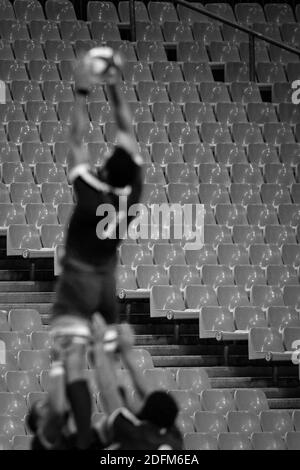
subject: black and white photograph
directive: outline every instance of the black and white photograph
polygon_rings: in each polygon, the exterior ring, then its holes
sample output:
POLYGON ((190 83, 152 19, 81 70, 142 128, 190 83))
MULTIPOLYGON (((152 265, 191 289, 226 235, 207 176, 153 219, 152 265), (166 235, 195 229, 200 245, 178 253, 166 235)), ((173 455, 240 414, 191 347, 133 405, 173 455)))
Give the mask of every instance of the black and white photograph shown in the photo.
POLYGON ((92 466, 106 465, 133 468, 146 465, 204 465, 204 450, 218 451, 300 451, 300 0, 267 1, 117 0, 0 0, 0 452, 0 465, 15 455, 24 467, 33 459, 43 465, 63 462, 57 455, 65 455, 67 465, 92 466))

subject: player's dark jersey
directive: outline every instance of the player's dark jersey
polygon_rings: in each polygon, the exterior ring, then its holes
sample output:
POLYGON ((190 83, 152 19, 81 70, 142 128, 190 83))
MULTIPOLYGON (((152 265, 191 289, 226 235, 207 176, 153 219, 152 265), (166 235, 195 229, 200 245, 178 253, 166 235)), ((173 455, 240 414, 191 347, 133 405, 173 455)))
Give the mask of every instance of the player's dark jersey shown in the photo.
POLYGON ((182 437, 178 429, 174 426, 168 429, 160 429, 153 424, 147 421, 141 421, 126 408, 121 409, 116 411, 110 419, 110 424, 114 441, 114 445, 110 448, 121 450, 183 450, 183 444, 182 437))
MULTIPOLYGON (((116 255, 116 250, 118 245, 122 240, 122 233, 124 229, 126 230, 133 217, 128 217, 128 209, 134 204, 138 203, 142 188, 142 169, 137 165, 137 175, 132 185, 125 188, 112 188, 101 180, 101 175, 93 173, 87 165, 80 165, 73 184, 77 202, 73 213, 70 220, 66 241, 66 254, 71 256, 90 265, 99 266, 116 255), (127 207, 127 213, 125 214, 123 209, 127 207)), ((118 146, 114 152, 123 152, 125 155, 127 151, 118 146)))

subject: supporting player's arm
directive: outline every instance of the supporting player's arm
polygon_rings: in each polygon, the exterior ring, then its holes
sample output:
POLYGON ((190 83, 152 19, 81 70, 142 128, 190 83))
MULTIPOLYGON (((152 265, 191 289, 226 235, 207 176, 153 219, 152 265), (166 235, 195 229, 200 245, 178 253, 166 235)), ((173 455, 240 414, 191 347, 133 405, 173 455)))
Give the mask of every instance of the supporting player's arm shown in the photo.
POLYGON ((109 415, 124 405, 119 391, 114 366, 104 349, 103 341, 106 325, 104 321, 100 315, 95 314, 93 318, 94 342, 94 351, 95 375, 97 383, 101 396, 102 403, 105 413, 109 415))
POLYGON ((133 343, 133 333, 131 327, 127 324, 124 323, 119 326, 119 350, 121 354, 122 360, 125 367, 129 372, 131 379, 136 390, 140 398, 143 400, 150 394, 152 390, 147 381, 143 373, 140 368, 136 366, 136 363, 132 347, 133 343))

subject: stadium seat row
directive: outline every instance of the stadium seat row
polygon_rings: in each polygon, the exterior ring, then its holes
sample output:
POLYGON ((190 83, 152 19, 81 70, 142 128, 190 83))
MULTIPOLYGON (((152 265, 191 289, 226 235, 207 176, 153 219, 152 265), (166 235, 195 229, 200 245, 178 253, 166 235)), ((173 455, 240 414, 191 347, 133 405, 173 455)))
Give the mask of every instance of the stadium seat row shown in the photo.
MULTIPOLYGON (((197 166, 201 163, 218 163, 230 166, 236 163, 251 163, 252 165, 263 166, 269 163, 277 163, 281 162, 290 166, 298 166, 299 160, 300 144, 283 144, 278 147, 267 143, 257 144, 250 144, 246 147, 239 144, 231 143, 224 143, 216 144, 213 148, 206 143, 190 144, 179 145, 170 143, 154 143, 150 147, 143 144, 139 144, 139 148, 143 159, 145 163, 154 163, 164 166, 170 163, 187 163, 197 166)), ((54 161, 58 164, 66 166, 69 149, 68 142, 59 142, 52 144, 37 142, 25 142, 18 146, 18 145, 12 142, 0 142, 0 162, 20 162, 21 157, 25 164, 34 165, 37 163, 50 163, 54 161)), ((112 144, 103 143, 88 143, 88 148, 92 162, 96 165, 100 165, 103 161, 103 156, 111 151, 113 147, 112 144)))
MULTIPOLYGON (((294 12, 290 5, 285 3, 274 3, 268 4, 263 7, 257 3, 237 3, 233 9, 228 3, 216 3, 218 2, 204 6, 208 11, 224 17, 234 22, 249 23, 257 22, 262 23, 268 22, 280 24, 286 22, 292 22, 299 21, 300 16, 300 11, 297 4, 294 12)), ((67 0, 61 1, 58 3, 52 0, 48 0, 45 4, 45 17, 44 11, 41 5, 38 1, 25 1, 15 0, 12 5, 8 0, 2 2, 1 13, 5 13, 5 18, 18 18, 27 20, 47 18, 54 21, 67 20, 72 20, 76 19, 76 14, 73 6, 71 2, 67 0)), ((216 21, 200 13, 198 13, 180 5, 176 8, 172 2, 158 2, 150 1, 147 8, 143 2, 137 1, 135 6, 136 10, 136 17, 138 21, 148 21, 161 24, 167 21, 177 22, 182 21, 189 23, 189 24, 195 21, 216 22, 216 21)), ((95 20, 121 22, 128 22, 129 18, 129 1, 120 1, 117 9, 112 1, 103 1, 99 2, 89 1, 87 5, 87 16, 88 20, 95 20)), ((203 8, 201 3, 195 4, 203 8)))
MULTIPOLYGON (((232 183, 252 184, 260 186, 265 183, 290 186, 300 182, 300 162, 295 169, 286 164, 274 163, 266 163, 263 168, 247 163, 234 163, 229 169, 225 164, 205 163, 200 163, 198 169, 188 163, 168 163, 164 169, 159 164, 147 163, 143 165, 144 175, 144 183, 164 185, 168 183, 187 183, 196 187, 199 183, 219 183, 228 186, 232 183)), ((27 163, 5 162, 0 165, 0 181, 6 184, 24 182, 41 184, 47 182, 54 182, 67 183, 67 176, 62 165, 53 163, 37 162, 32 169, 27 163)), ((299 186, 295 185, 295 189, 299 186)))
MULTIPOLYGON (((150 104, 157 102, 169 102, 168 91, 171 96, 171 100, 175 103, 183 105, 190 101, 191 103, 200 101, 211 104, 236 102, 237 103, 261 103, 262 100, 258 84, 254 83, 238 82, 232 82, 228 88, 224 82, 202 82, 197 86, 198 82, 180 82, 140 81, 136 86, 131 82, 120 82, 120 88, 124 96, 129 103, 139 101, 150 104)), ((18 80, 11 80, 10 89, 7 83, 6 90, 6 102, 16 101, 24 104, 30 101, 41 101, 44 99, 55 105, 63 100, 69 102, 74 100, 72 84, 68 81, 45 80, 42 85, 38 81, 21 78, 18 80)), ((272 86, 272 103, 291 103, 293 90, 288 82, 275 82, 272 86)), ((100 102, 105 103, 107 100, 102 85, 94 85, 91 89, 90 93, 86 100, 89 102, 100 102)))

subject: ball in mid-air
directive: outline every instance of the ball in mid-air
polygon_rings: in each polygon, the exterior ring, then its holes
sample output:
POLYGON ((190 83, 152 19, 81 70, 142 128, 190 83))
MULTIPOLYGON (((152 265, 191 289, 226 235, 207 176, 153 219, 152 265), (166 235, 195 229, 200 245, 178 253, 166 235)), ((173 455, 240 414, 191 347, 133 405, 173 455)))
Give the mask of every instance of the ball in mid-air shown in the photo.
POLYGON ((95 47, 87 52, 84 58, 84 63, 87 68, 95 81, 103 79, 108 76, 114 73, 122 68, 122 59, 119 54, 114 52, 112 48, 108 47, 95 47))

